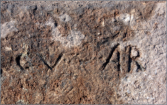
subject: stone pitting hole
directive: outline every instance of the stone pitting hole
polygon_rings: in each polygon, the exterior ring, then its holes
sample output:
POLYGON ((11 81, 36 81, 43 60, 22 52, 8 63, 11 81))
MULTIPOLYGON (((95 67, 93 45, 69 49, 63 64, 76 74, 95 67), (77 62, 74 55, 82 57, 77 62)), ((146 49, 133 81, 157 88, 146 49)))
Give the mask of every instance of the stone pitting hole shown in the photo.
POLYGON ((18 54, 20 55, 16 56, 16 60, 15 58, 16 64, 21 68, 19 69, 23 70, 25 69, 20 65, 20 61, 22 54, 18 54))

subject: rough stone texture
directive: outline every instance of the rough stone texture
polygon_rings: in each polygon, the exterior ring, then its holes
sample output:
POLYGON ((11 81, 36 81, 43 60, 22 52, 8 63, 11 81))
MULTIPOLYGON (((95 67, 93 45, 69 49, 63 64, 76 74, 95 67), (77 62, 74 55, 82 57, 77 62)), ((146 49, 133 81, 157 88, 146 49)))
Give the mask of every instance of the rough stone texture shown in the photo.
POLYGON ((85 1, 63 1, 51 2, 40 1, 14 2, 2 1, 1 4, 1 84, 1 104, 166 104, 166 10, 166 2, 157 2, 153 1, 147 2, 131 2, 91 1, 93 2, 85 1))

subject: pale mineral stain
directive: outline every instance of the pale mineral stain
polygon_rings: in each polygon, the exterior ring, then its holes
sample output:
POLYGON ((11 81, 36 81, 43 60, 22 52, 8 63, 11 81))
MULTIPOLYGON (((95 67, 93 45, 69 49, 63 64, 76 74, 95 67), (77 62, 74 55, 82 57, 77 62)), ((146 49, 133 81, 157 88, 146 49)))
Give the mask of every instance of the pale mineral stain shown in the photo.
MULTIPOLYGON (((165 14, 165 11, 163 10, 166 10, 166 3, 157 3, 157 7, 155 11, 157 12, 155 13, 158 13, 160 15, 165 14)), ((166 15, 165 16, 166 18, 166 15)))
POLYGON ((8 51, 12 51, 12 48, 11 47, 7 47, 6 45, 5 50, 8 51))
POLYGON ((120 14, 117 18, 117 20, 119 20, 123 22, 123 23, 127 25, 130 21, 131 17, 129 14, 125 13, 126 14, 120 14))
POLYGON ((60 25, 56 26, 54 24, 53 18, 52 20, 51 18, 44 24, 47 25, 51 26, 52 30, 52 35, 54 40, 56 41, 60 41, 63 45, 63 46, 68 47, 72 47, 80 45, 82 40, 83 40, 85 36, 79 31, 76 31, 72 30, 69 32, 71 33, 66 36, 68 37, 62 37, 62 36, 58 28, 58 27, 62 27, 60 25))
POLYGON ((102 20, 101 24, 103 28, 105 26, 104 22, 104 18, 103 21, 102 20))
POLYGON ((71 20, 71 18, 68 14, 64 14, 59 17, 60 21, 65 22, 67 22, 71 20))
POLYGON ((11 32, 15 31, 15 32, 19 30, 15 27, 15 25, 16 21, 11 20, 10 22, 5 22, 5 23, 1 25, 1 37, 4 38, 11 32))

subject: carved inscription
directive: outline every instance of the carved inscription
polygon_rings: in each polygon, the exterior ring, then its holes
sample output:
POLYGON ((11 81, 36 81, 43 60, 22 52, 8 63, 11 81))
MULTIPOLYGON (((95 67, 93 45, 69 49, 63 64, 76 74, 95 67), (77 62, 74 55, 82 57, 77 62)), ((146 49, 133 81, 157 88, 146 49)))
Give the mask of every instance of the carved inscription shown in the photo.
POLYGON ((140 53, 138 49, 135 47, 130 45, 125 47, 123 50, 120 50, 119 46, 120 48, 120 45, 118 44, 116 45, 112 48, 111 49, 109 54, 106 60, 101 67, 100 70, 104 70, 109 63, 112 62, 116 64, 117 66, 117 68, 115 69, 117 69, 119 73, 118 75, 120 76, 120 75, 122 76, 127 73, 131 73, 135 65, 136 68, 137 66, 136 72, 138 72, 140 70, 145 70, 145 69, 140 63, 138 59, 140 57, 140 53))

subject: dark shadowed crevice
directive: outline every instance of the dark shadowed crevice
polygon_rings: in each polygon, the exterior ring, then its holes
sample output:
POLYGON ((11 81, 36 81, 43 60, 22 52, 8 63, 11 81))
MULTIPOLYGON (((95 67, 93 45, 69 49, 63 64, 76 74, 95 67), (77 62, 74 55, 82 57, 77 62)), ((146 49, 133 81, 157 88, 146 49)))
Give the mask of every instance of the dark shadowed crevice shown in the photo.
POLYGON ((21 70, 25 70, 24 69, 20 64, 20 61, 22 54, 19 54, 16 58, 15 60, 17 64, 20 68, 21 70))
POLYGON ((117 36, 121 33, 119 32, 115 34, 111 37, 114 38, 119 37, 117 36))
POLYGON ((128 72, 130 72, 131 68, 132 58, 130 57, 131 53, 131 47, 129 47, 128 51, 129 49, 129 53, 128 57, 129 55, 128 60, 129 60, 128 63, 129 61, 128 66, 128 72))
POLYGON ((55 20, 54 25, 56 28, 58 25, 58 24, 55 20))
POLYGON ((141 66, 140 65, 137 61, 135 61, 136 63, 137 68, 136 72, 139 72, 137 71, 142 70, 141 66))
POLYGON ((120 54, 121 53, 117 52, 117 56, 118 64, 118 76, 119 78, 120 66, 120 54))
POLYGON ((3 71, 1 68, 0 75, 2 75, 3 71))

